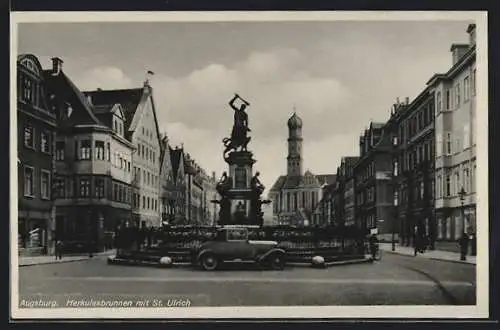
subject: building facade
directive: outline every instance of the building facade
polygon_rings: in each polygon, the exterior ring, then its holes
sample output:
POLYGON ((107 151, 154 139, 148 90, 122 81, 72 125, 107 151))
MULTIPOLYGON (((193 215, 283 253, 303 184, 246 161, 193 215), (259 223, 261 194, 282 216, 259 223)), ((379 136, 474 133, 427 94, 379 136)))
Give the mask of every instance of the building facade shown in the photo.
POLYGON ((96 106, 76 87, 63 71, 62 60, 55 58, 52 70, 45 71, 49 95, 57 114, 58 127, 55 145, 56 175, 54 182, 54 191, 56 199, 56 237, 65 241, 66 246, 76 243, 87 244, 89 249, 102 250, 110 236, 120 224, 130 221, 131 217, 132 187, 132 154, 135 147, 125 138, 124 123, 125 119, 123 110, 119 104, 111 104, 96 106))
POLYGON ((303 172, 302 139, 302 120, 295 112, 289 119, 287 123, 288 129, 288 141, 287 174, 279 176, 269 191, 268 197, 272 201, 273 209, 273 214, 278 224, 296 225, 303 226, 305 225, 320 224, 322 221, 320 208, 318 206, 322 196, 324 184, 328 185, 333 184, 336 176, 332 174, 320 175, 315 175, 308 170, 303 172))
POLYGON ((217 217, 218 213, 217 204, 212 202, 213 201, 218 199, 218 194, 216 188, 217 181, 215 172, 212 172, 210 176, 204 171, 202 172, 203 192, 203 204, 204 212, 205 224, 213 226, 217 223, 217 217))
POLYGON ((163 135, 161 139, 160 148, 160 196, 161 218, 161 225, 173 224, 175 221, 176 207, 177 187, 174 180, 171 150, 167 136, 163 135))
POLYGON ((347 226, 352 226, 356 224, 355 217, 355 186, 354 167, 359 158, 360 157, 349 156, 341 158, 341 164, 337 167, 334 209, 335 216, 334 217, 338 223, 347 226))
POLYGON ((435 241, 434 182, 434 160, 435 150, 434 127, 434 93, 427 87, 412 102, 396 103, 393 107, 387 126, 388 131, 392 132, 393 158, 392 172, 394 187, 394 205, 398 220, 396 230, 400 236, 400 243, 408 246, 413 245, 416 234, 428 237, 432 248, 435 241))
POLYGON ((461 236, 463 232, 474 233, 476 229, 476 109, 476 49, 475 38, 476 28, 475 24, 468 25, 469 43, 465 44, 455 44, 451 45, 452 61, 452 66, 446 73, 434 75, 428 82, 428 86, 435 95, 435 139, 436 143, 435 166, 436 198, 435 202, 436 214, 436 239, 441 240, 455 240, 461 236))
POLYGON ((132 187, 133 185, 132 205, 133 225, 141 227, 161 226, 160 187, 160 136, 155 105, 153 97, 153 90, 147 80, 142 88, 117 90, 99 90, 85 92, 85 94, 96 107, 105 106, 112 104, 119 104, 123 110, 124 116, 123 126, 118 126, 117 130, 122 130, 126 139, 134 145, 135 151, 132 155, 131 170, 133 174, 132 187))
POLYGON ((377 228, 380 235, 392 234, 394 227, 393 194, 391 179, 392 163, 391 147, 392 148, 390 136, 384 130, 385 124, 377 123, 371 123, 359 140, 360 156, 353 170, 355 179, 355 210, 356 226, 362 228, 370 229, 377 228))
POLYGON ((18 156, 17 160, 18 178, 18 245, 20 253, 53 253, 52 237, 55 229, 55 213, 53 197, 51 190, 55 167, 54 159, 56 123, 56 110, 51 105, 47 96, 45 79, 42 67, 36 57, 30 54, 24 54, 17 57, 17 144, 18 156))
POLYGON ((184 153, 184 170, 186 174, 185 191, 186 198, 185 199, 187 212, 186 215, 187 223, 192 225, 205 226, 214 225, 216 220, 217 213, 216 204, 210 202, 212 200, 216 200, 218 195, 216 191, 216 183, 215 172, 210 177, 202 167, 193 159, 189 153, 184 153))
POLYGON ((346 226, 350 226, 355 225, 356 221, 355 220, 355 183, 354 168, 356 163, 359 159, 359 157, 346 157, 342 159, 341 166, 345 169, 344 174, 345 185, 344 194, 343 216, 343 221, 346 226))
POLYGON ((187 189, 186 184, 186 175, 184 169, 184 153, 182 149, 178 147, 173 148, 169 146, 168 151, 169 149, 172 171, 171 175, 167 175, 167 188, 171 197, 168 203, 167 211, 168 223, 175 225, 181 225, 188 224, 187 217, 187 204, 186 193, 187 189))
POLYGON ((336 191, 336 183, 334 178, 333 183, 327 184, 323 184, 322 189, 322 197, 318 205, 317 213, 319 213, 319 218, 318 225, 339 225, 343 224, 335 219, 335 214, 334 210, 336 191))

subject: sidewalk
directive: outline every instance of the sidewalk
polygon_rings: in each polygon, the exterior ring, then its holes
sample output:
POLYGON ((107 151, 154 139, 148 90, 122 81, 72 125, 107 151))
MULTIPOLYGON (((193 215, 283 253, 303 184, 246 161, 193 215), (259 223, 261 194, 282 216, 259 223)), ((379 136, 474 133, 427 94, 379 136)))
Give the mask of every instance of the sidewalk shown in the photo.
MULTIPOLYGON (((20 267, 25 266, 30 266, 44 264, 64 263, 68 262, 90 260, 88 253, 84 255, 63 255, 61 259, 55 259, 55 256, 45 256, 47 255, 39 256, 32 256, 28 257, 24 256, 18 258, 18 263, 20 267)), ((93 254, 93 257, 108 256, 113 255, 117 252, 114 249, 103 252, 93 254)))
MULTIPOLYGON (((471 264, 476 264, 476 256, 472 256, 468 255, 465 261, 460 260, 460 254, 453 252, 438 250, 426 250, 424 254, 418 253, 416 258, 425 258, 437 260, 447 261, 460 263, 471 264)), ((392 243, 380 243, 380 249, 385 252, 399 254, 401 255, 414 256, 414 248, 412 247, 401 246, 396 244, 395 251, 392 251, 392 243)))

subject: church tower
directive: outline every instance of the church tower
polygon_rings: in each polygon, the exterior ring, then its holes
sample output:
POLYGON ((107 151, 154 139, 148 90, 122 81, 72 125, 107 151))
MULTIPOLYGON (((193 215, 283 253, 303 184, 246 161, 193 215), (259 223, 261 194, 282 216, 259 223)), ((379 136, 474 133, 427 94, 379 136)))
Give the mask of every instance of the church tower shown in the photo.
POLYGON ((303 172, 302 171, 302 121, 300 117, 294 112, 292 116, 289 119, 287 125, 289 130, 288 145, 287 170, 287 176, 301 176, 303 172))

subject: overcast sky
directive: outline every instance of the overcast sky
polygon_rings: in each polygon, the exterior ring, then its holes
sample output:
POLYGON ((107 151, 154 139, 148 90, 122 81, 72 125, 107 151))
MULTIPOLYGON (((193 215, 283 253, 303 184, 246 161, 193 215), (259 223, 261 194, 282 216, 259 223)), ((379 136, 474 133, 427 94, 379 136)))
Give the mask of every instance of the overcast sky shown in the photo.
POLYGON ((253 166, 260 172, 264 184, 269 188, 278 176, 286 171, 287 120, 295 109, 304 122, 304 167, 316 174, 335 173, 341 157, 358 154, 358 136, 370 121, 385 121, 396 97, 412 99, 424 89, 426 81, 435 73, 447 71, 451 65, 450 44, 468 42, 467 22, 427 22, 343 22, 139 23, 24 23, 19 25, 19 52, 37 55, 44 67, 50 68, 50 57, 57 56, 64 60, 64 72, 83 90, 130 88, 142 86, 147 69, 156 72, 151 80, 161 131, 167 133, 173 145, 183 143, 187 151, 209 172, 216 170, 218 177, 227 166, 222 159, 222 139, 230 134, 232 123, 232 112, 226 103, 237 91, 252 104, 248 110, 252 140, 249 145, 258 162, 253 166))

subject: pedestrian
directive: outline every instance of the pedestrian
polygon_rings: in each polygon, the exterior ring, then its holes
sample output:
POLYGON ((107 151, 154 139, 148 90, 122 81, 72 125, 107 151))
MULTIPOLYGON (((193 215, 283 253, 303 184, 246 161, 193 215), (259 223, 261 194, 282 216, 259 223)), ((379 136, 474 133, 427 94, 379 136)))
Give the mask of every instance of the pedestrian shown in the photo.
POLYGON ((369 241, 370 251, 372 255, 372 259, 375 259, 378 247, 378 244, 379 242, 376 234, 372 234, 369 238, 369 241))
POLYGON ((419 251, 420 243, 420 237, 419 233, 418 226, 416 226, 414 227, 413 240, 414 252, 414 256, 416 256, 419 251))
POLYGON ((464 232, 459 240, 460 250, 460 259, 463 261, 465 261, 467 256, 469 241, 469 236, 468 234, 464 232))
POLYGON ((56 240, 55 247, 55 258, 61 260, 62 258, 63 244, 61 240, 56 240))
POLYGON ((476 256, 477 254, 477 247, 476 234, 474 233, 472 234, 471 234, 470 238, 471 252, 471 256, 476 256))
POLYGON ((426 250, 428 245, 429 240, 427 235, 423 235, 421 238, 420 247, 420 253, 425 253, 426 250))

